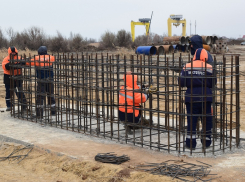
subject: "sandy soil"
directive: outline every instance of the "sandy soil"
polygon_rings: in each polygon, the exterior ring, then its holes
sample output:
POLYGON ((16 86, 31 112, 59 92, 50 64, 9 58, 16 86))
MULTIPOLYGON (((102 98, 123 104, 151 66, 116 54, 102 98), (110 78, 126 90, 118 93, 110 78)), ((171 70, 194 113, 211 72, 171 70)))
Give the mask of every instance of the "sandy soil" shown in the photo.
MULTIPOLYGON (((187 162, 194 163, 198 160, 212 165, 211 169, 213 174, 218 174, 213 177, 220 177, 212 181, 245 181, 245 151, 243 146, 233 154, 230 153, 223 156, 205 157, 199 157, 177 156, 144 150, 133 146, 130 147, 123 145, 119 148, 108 145, 97 143, 93 146, 92 151, 90 147, 83 147, 82 151, 75 148, 71 149, 65 146, 69 144, 63 141, 56 141, 56 145, 42 145, 42 148, 38 147, 34 147, 27 157, 22 160, 18 158, 14 160, 10 158, 5 160, 0 161, 0 181, 52 181, 56 182, 77 181, 106 181, 110 182, 129 181, 144 181, 148 182, 153 181, 178 181, 170 177, 154 175, 144 172, 137 171, 135 166, 148 162, 157 163, 172 159, 175 160, 183 160, 187 162), (124 154, 130 153, 130 161, 120 165, 106 164, 94 161, 94 155, 100 152, 99 152, 113 151, 120 154, 123 150, 124 154), (54 152, 49 152, 44 149, 49 149, 53 151, 61 151, 62 147, 62 153, 68 154, 68 155, 64 155, 54 152), (79 153, 85 157, 69 157, 69 155, 75 156, 79 153)), ((0 157, 7 157, 11 153, 17 149, 23 148, 23 146, 15 143, 0 142, 0 157)), ((240 71, 245 71, 245 47, 241 46, 230 46, 229 49, 231 53, 240 53, 240 65, 241 63, 240 71)), ((245 85, 240 83, 241 97, 241 130, 245 131, 245 116, 244 112, 245 100, 244 101, 245 93, 242 91, 245 89, 245 85)), ((5 88, 1 81, 0 86, 0 108, 5 108, 5 88)), ((28 150, 24 150, 17 155, 27 154, 28 150)), ((0 51, 0 58, 4 57, 0 51)), ((245 79, 242 74, 241 80, 245 79)), ((70 145, 73 141, 69 141, 70 145)), ((3 75, 2 69, 0 72, 3 75)))
MULTIPOLYGON (((119 165, 105 164, 100 163, 92 161, 87 161, 76 159, 63 155, 58 155, 55 153, 49 153, 45 151, 40 149, 34 148, 25 159, 9 159, 1 162, 0 171, 0 181, 38 181, 43 182, 50 181, 59 182, 82 181, 108 181, 112 182, 121 181, 172 181, 171 179, 163 176, 156 176, 142 172, 137 172, 133 169, 127 167, 123 167, 119 165)), ((1 157, 6 157, 12 152, 18 149, 23 148, 23 146, 17 144, 11 143, 5 143, 1 145, 0 154, 1 157)), ((22 155, 26 154, 29 150, 29 149, 16 154, 15 155, 22 155)))

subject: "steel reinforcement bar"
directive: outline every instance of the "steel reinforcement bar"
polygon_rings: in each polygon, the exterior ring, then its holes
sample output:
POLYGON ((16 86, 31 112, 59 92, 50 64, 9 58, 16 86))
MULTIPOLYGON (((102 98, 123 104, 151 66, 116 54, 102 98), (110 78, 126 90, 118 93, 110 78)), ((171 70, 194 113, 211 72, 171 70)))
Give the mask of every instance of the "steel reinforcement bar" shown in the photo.
MULTIPOLYGON (((205 148, 206 136, 206 110, 204 109, 197 122, 196 133, 197 147, 188 149, 184 146, 187 135, 187 115, 185 103, 185 97, 186 87, 181 87, 179 80, 181 76, 181 71, 186 64, 192 60, 190 54, 174 54, 159 56, 155 56, 133 55, 120 57, 119 55, 107 54, 79 54, 61 54, 55 55, 55 62, 50 66, 42 67, 47 73, 53 72, 53 78, 39 79, 36 72, 40 71, 40 67, 29 66, 31 56, 27 57, 25 55, 19 60, 11 60, 11 70, 22 69, 22 75, 16 75, 11 77, 11 116, 34 122, 90 135, 116 140, 121 142, 130 143, 137 146, 163 151, 182 153, 208 153, 223 152, 227 149, 231 150, 235 146, 239 146, 240 138, 240 107, 239 100, 240 96, 239 83, 239 56, 235 55, 220 56, 218 55, 214 56, 213 68, 214 76, 210 77, 206 74, 200 75, 204 83, 206 79, 217 79, 217 83, 213 85, 212 92, 213 101, 212 106, 212 129, 211 133, 212 143, 209 148, 205 148), (141 114, 141 123, 122 121, 118 118, 119 100, 119 93, 122 86, 127 86, 122 77, 129 71, 133 74, 138 76, 137 85, 145 85, 145 88, 136 89, 131 92, 136 93, 140 93, 149 94, 149 99, 139 107, 133 107, 133 114, 137 109, 141 114), (41 106, 43 111, 42 116, 36 112, 40 106, 36 103, 40 97, 45 100, 41 106), (51 98, 55 98, 55 111, 51 103, 51 98), (131 127, 131 133, 127 130, 131 127), (39 85, 44 85, 41 89, 39 85), (20 83, 19 87, 15 85, 20 83)), ((205 91, 202 96, 206 99, 207 95, 205 91)), ((204 72, 207 72, 207 66, 204 66, 204 72)), ((191 73, 190 80, 195 79, 191 73)))

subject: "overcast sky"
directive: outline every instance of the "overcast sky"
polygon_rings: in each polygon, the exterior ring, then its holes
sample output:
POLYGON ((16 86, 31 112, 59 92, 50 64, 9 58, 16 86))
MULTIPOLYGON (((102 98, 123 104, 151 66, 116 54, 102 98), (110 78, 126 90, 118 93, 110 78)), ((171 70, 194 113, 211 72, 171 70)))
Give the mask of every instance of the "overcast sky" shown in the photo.
MULTIPOLYGON (((122 29, 131 32, 131 20, 137 21, 141 18, 150 18, 153 10, 152 22, 151 23, 150 32, 162 35, 168 33, 167 20, 171 14, 182 15, 187 22, 187 27, 186 31, 187 35, 195 33, 195 20, 196 22, 196 33, 200 35, 212 35, 225 36, 231 38, 238 38, 245 35, 245 0, 206 0, 202 1, 198 0, 113 0, 42 0, 38 1, 34 0, 0 0, 1 9, 0 14, 1 19, 0 26, 3 33, 11 26, 15 32, 20 32, 33 26, 42 28, 46 35, 55 36, 58 30, 64 36, 68 38, 71 32, 76 34, 78 33, 85 37, 99 40, 102 34, 108 31, 115 33, 122 29)), ((135 32, 136 36, 145 34, 145 26, 135 26, 135 32)), ((182 35, 182 30, 181 26, 178 27, 172 26, 173 34, 182 35)))

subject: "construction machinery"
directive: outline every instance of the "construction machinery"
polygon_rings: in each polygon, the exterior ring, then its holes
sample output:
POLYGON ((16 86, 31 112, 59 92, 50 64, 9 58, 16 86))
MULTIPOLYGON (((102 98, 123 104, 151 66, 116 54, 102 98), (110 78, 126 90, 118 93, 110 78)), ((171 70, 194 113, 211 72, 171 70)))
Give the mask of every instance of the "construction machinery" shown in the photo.
POLYGON ((146 35, 149 35, 150 19, 148 18, 142 18, 144 19, 139 19, 139 22, 137 22, 131 21, 131 32, 132 40, 134 43, 135 37, 135 25, 144 25, 146 29, 146 35))
POLYGON ((147 37, 149 34, 150 26, 152 17, 153 13, 153 11, 151 17, 151 18, 143 18, 139 19, 139 22, 137 22, 131 21, 131 32, 132 40, 134 43, 135 37, 135 25, 141 25, 145 26, 146 32, 147 37))
POLYGON ((168 36, 171 37, 172 35, 172 24, 177 27, 178 26, 181 24, 182 24, 182 36, 186 36, 186 20, 184 19, 182 19, 182 15, 172 15, 174 14, 170 15, 170 16, 167 21, 168 27, 168 36))

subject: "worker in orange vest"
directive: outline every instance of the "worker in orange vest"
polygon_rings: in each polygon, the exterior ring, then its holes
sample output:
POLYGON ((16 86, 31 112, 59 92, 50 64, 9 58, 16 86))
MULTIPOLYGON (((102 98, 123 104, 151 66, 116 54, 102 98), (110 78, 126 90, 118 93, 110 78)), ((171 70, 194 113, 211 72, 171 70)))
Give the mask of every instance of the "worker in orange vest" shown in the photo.
POLYGON ((13 80, 12 84, 19 101, 22 105, 23 112, 27 107, 26 100, 23 90, 22 83, 23 85, 23 80, 21 79, 16 78, 17 76, 21 76, 22 74, 22 70, 20 66, 26 63, 22 62, 21 64, 20 56, 18 56, 18 50, 13 46, 12 46, 8 48, 8 56, 3 59, 2 66, 4 73, 4 81, 6 92, 6 98, 5 96, 6 104, 7 107, 6 111, 10 111, 11 110, 10 93, 11 80, 10 79, 11 76, 15 76, 14 82, 13 80), (12 64, 19 65, 16 67, 12 67, 12 64), (10 60, 14 60, 13 63, 10 63, 10 60))
POLYGON ((30 61, 32 62, 28 62, 25 64, 35 66, 36 70, 37 81, 37 85, 36 112, 36 117, 40 119, 43 118, 43 113, 44 103, 43 103, 47 95, 48 104, 51 108, 51 115, 55 115, 56 114, 55 101, 54 95, 53 70, 53 64, 55 60, 55 57, 47 53, 47 47, 45 46, 41 46, 38 50, 38 55, 34 57, 35 58, 30 61))
POLYGON ((196 128, 198 121, 199 116, 203 124, 205 123, 206 128, 202 132, 203 137, 201 138, 201 142, 205 148, 211 147, 212 137, 212 129, 213 125, 212 116, 212 107, 213 99, 212 90, 217 83, 217 79, 212 65, 207 63, 208 58, 208 54, 206 50, 202 48, 198 48, 195 53, 192 62, 188 63, 184 66, 179 79, 181 87, 187 87, 185 95, 185 101, 187 112, 187 127, 186 144, 186 148, 194 150, 197 144, 196 139, 197 139, 196 132, 196 128))
MULTIPOLYGON (((128 123, 132 123, 139 124, 141 121, 140 103, 142 103, 146 102, 149 96, 148 94, 144 93, 143 94, 141 88, 137 83, 137 79, 138 81, 137 75, 134 75, 130 72, 129 72, 125 74, 123 78, 126 83, 126 88, 125 85, 121 86, 119 93, 119 120, 125 122, 126 119, 128 123)), ((133 128, 132 126, 128 126, 126 130, 130 134, 132 134, 131 128, 132 130, 133 128)))

